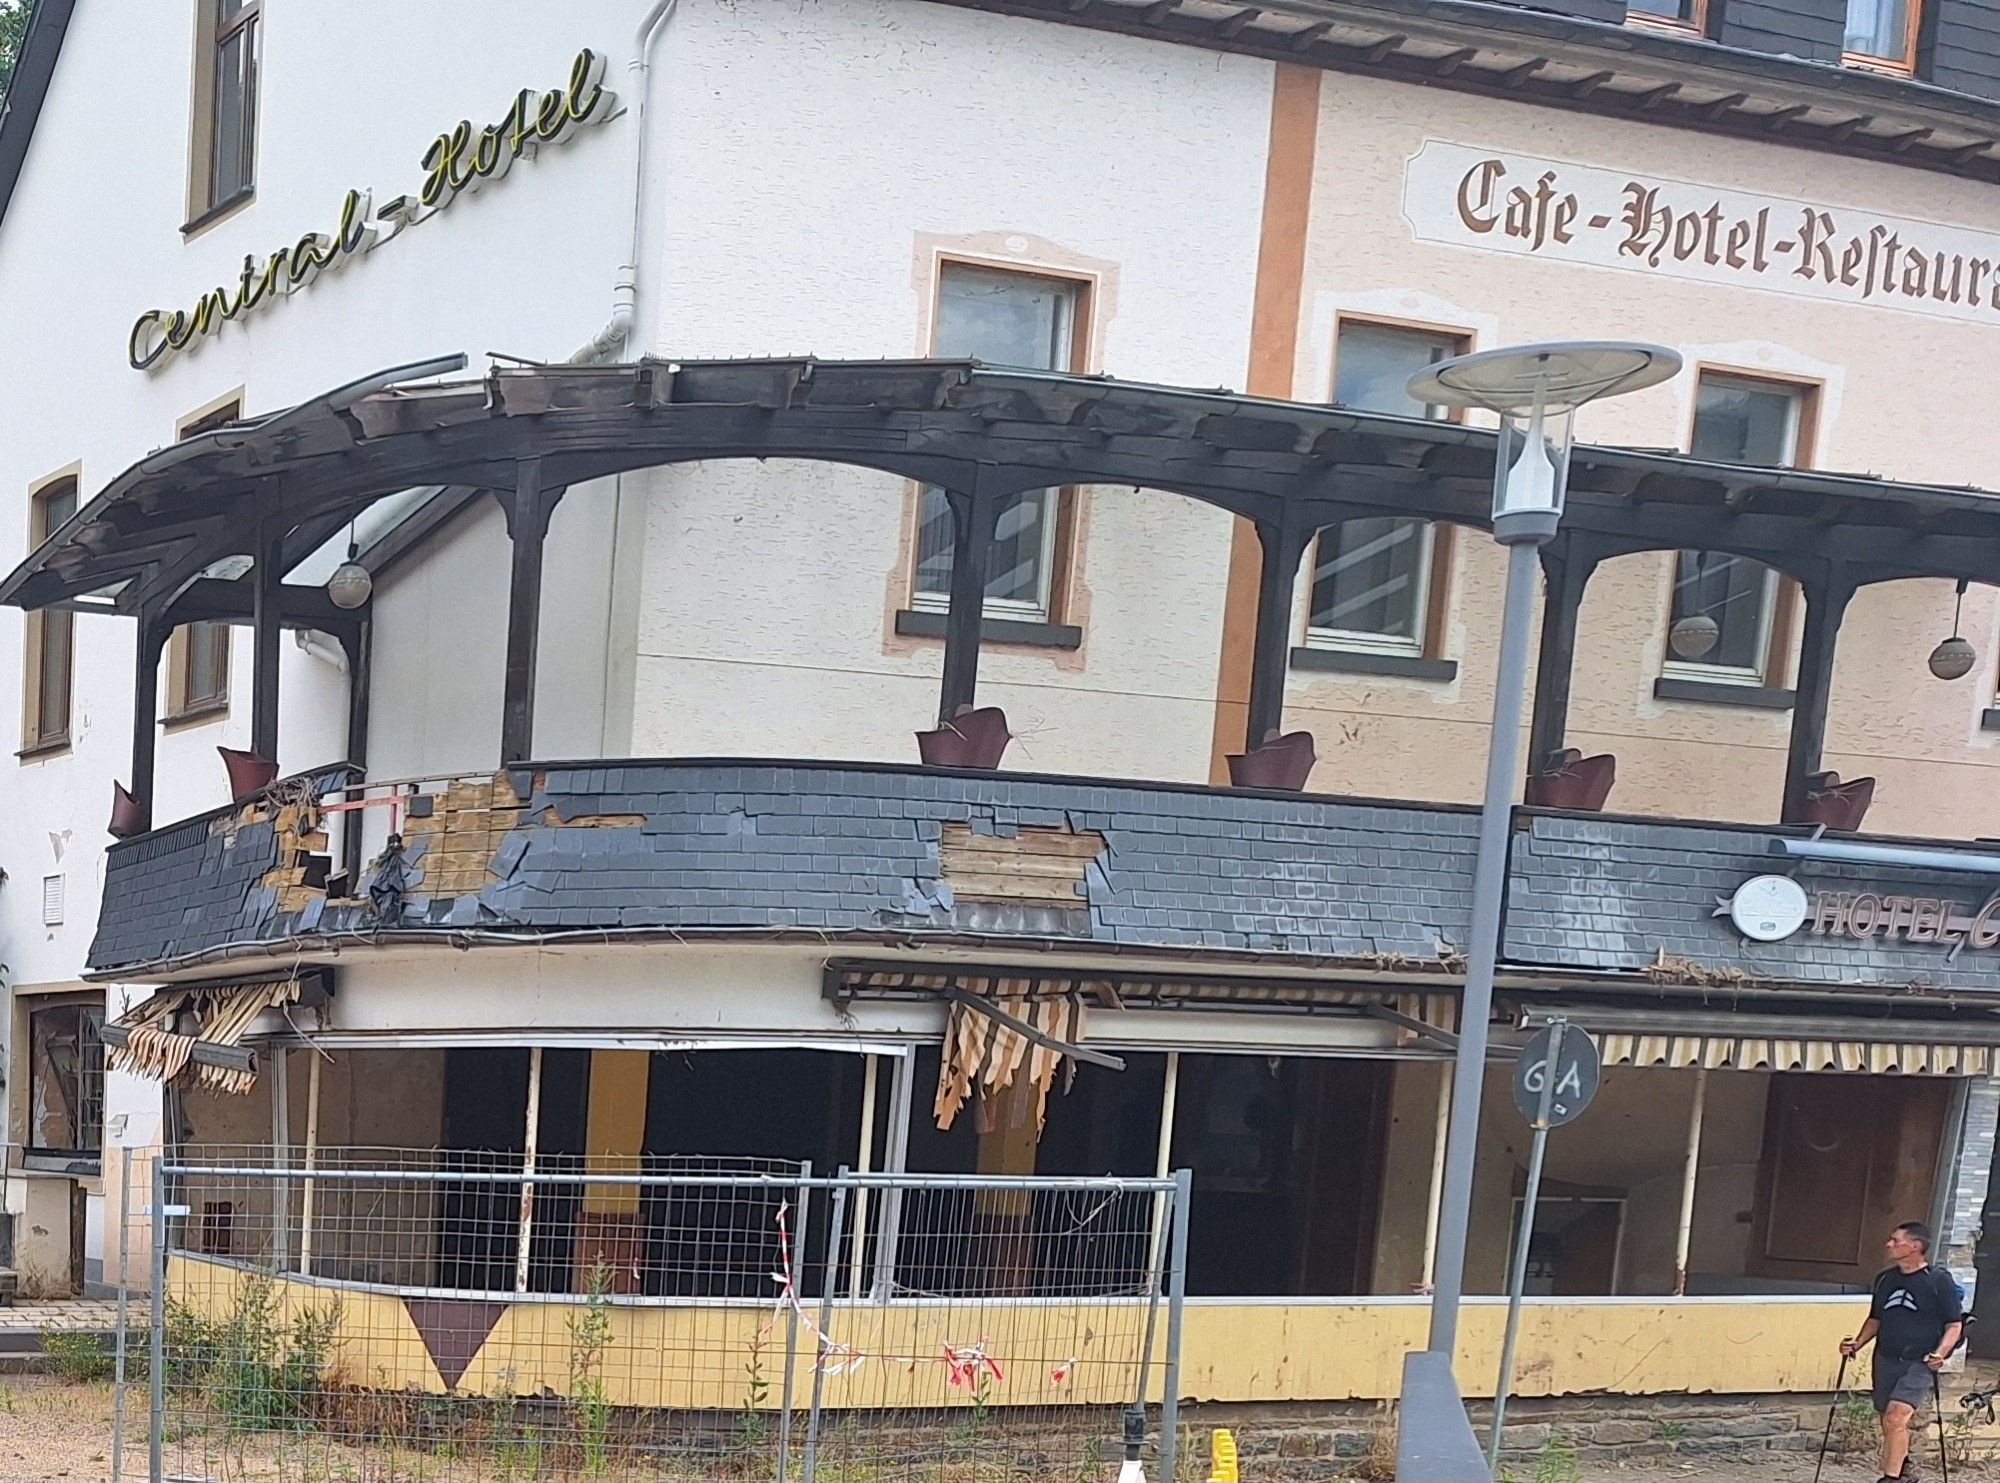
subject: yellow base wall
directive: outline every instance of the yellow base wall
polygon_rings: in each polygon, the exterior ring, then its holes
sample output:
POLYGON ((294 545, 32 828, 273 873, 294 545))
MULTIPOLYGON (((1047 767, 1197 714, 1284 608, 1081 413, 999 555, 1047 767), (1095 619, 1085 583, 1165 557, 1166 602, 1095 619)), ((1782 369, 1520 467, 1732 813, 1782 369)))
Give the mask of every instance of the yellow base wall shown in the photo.
MULTIPOLYGON (((1619 1394, 1811 1392, 1832 1388, 1839 1339, 1855 1330, 1866 1315, 1865 1297, 1819 1300, 1533 1300, 1523 1306, 1513 1394, 1535 1396, 1598 1392, 1619 1394)), ((1186 1309, 1181 1388, 1184 1398, 1217 1401, 1375 1399, 1398 1394, 1404 1352, 1424 1347, 1430 1314, 1426 1301, 1389 1300, 1340 1304, 1189 1304, 1186 1309)), ((1504 1327, 1505 1303, 1474 1300, 1462 1309, 1456 1370, 1467 1397, 1491 1396, 1504 1327)))
MULTIPOLYGON (((1856 1298, 1781 1301, 1707 1298, 1674 1300, 1535 1300, 1524 1308, 1514 1390, 1519 1395, 1813 1392, 1831 1388, 1837 1343, 1866 1313, 1856 1298)), ((849 1350, 833 1354, 824 1383, 824 1404, 833 1408, 972 1405, 974 1386, 951 1384, 945 1347, 980 1345, 1002 1371, 981 1385, 987 1405, 1116 1403, 1130 1396, 1146 1311, 1136 1304, 898 1304, 835 1306, 828 1330, 849 1350)), ((1429 1309, 1422 1299, 1301 1303, 1190 1302, 1185 1309, 1181 1398, 1222 1403, 1382 1399, 1398 1392, 1403 1354, 1424 1342, 1429 1309)), ((508 1306, 454 1388, 445 1386, 402 1299, 385 1292, 283 1278, 273 1294, 286 1322, 307 1308, 341 1305, 334 1379, 369 1388, 494 1396, 569 1392, 583 1303, 542 1298, 508 1306)), ((614 1406, 734 1409, 780 1405, 786 1320, 766 1308, 614 1305, 597 1371, 614 1406)), ((169 1297, 212 1320, 227 1315, 250 1276, 227 1263, 178 1256, 169 1272, 169 1297)), ((1504 1323, 1504 1303, 1474 1299, 1463 1312, 1457 1370, 1468 1396, 1490 1395, 1504 1323)), ((813 1384, 813 1341, 802 1327, 792 1381, 801 1404, 813 1384)), ((1166 1341, 1163 1308, 1155 1345, 1166 1341)))

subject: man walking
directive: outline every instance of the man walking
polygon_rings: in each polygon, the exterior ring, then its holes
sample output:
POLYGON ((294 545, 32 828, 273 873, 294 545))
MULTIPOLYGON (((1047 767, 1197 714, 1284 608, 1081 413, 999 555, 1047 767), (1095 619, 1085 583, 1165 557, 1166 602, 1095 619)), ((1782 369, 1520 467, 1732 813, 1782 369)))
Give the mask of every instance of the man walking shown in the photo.
POLYGON ((1934 1386, 1934 1375, 1957 1345, 1964 1324, 1957 1284, 1945 1269, 1928 1264, 1931 1232, 1923 1223, 1911 1221, 1896 1225, 1884 1245, 1890 1264, 1874 1279, 1871 1312, 1856 1336, 1842 1341, 1839 1352, 1850 1358, 1873 1339, 1873 1405, 1881 1419, 1880 1483, 1892 1483, 1915 1476, 1908 1463, 1913 1415, 1934 1386))

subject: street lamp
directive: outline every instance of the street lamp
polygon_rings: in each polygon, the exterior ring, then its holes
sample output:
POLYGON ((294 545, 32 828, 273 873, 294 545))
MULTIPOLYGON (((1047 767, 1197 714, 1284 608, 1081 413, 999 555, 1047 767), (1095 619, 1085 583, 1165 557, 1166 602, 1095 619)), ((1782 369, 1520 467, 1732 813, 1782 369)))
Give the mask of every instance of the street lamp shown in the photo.
POLYGON ((1681 369, 1682 356, 1665 347, 1625 342, 1564 342, 1498 349, 1438 362, 1411 378, 1408 394, 1420 404, 1487 409, 1500 417, 1492 522, 1495 539, 1509 548, 1495 697, 1476 861, 1464 993, 1454 1071, 1441 1198, 1428 1350, 1453 1354, 1462 1292, 1481 1096, 1512 811, 1519 775, 1519 745, 1538 548, 1554 536, 1563 510, 1574 412, 1589 402, 1659 384, 1681 369))

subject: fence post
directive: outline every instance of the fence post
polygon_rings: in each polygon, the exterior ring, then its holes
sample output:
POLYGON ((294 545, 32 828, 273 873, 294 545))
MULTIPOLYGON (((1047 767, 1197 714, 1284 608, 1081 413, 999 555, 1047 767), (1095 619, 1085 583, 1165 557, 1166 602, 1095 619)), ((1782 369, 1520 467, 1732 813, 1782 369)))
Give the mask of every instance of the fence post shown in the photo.
POLYGON ((838 1171, 839 1182, 832 1192, 830 1223, 815 1346, 815 1362, 803 1467, 803 1483, 816 1483, 817 1450, 822 1414, 832 1307, 838 1276, 850 1171, 844 1164, 838 1171))
POLYGON ((164 1145, 154 1158, 150 1215, 151 1261, 149 1380, 149 1483, 163 1483, 163 1447, 165 1388, 165 1284, 167 1241, 167 1169, 164 1145))
POLYGON ((126 1409, 129 1304, 128 1295, 128 1269, 130 1186, 132 1170, 132 1148, 126 1145, 119 1149, 120 1178, 117 1211, 118 1223, 116 1313, 114 1344, 114 1399, 113 1432, 110 1466, 111 1483, 121 1483, 126 1409))
POLYGON ((1182 1323, 1186 1286, 1189 1208, 1191 1200, 1191 1171, 1184 1168, 1174 1174, 1172 1238, 1168 1272, 1168 1325, 1162 1396, 1160 1459, 1160 1476, 1164 1483, 1173 1483, 1176 1464, 1182 1323))
POLYGON ((794 1371, 797 1349, 799 1282, 802 1269, 802 1255, 808 1227, 808 1213, 813 1165, 810 1160, 800 1163, 799 1183, 794 1186, 796 1218, 785 1274, 791 1301, 786 1306, 786 1350, 781 1395, 782 1417, 778 1444, 777 1483, 788 1483, 789 1450, 794 1394, 794 1371))

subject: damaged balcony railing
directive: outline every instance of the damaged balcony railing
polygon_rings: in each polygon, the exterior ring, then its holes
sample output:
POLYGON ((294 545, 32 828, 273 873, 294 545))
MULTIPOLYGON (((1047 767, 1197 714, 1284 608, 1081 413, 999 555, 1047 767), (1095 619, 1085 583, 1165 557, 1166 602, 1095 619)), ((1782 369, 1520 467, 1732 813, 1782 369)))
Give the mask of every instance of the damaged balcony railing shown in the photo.
POLYGON ((833 1173, 781 1161, 690 1157, 613 1159, 475 1152, 320 1149, 312 1162, 262 1149, 201 1152, 156 1166, 151 1199, 135 1191, 130 1245, 150 1251, 150 1308, 132 1305, 153 1359, 150 1411, 150 1477, 635 1478, 1114 1478, 1129 1417, 1149 1414, 1158 1476, 1172 1477, 1186 1229, 1186 1180, 833 1173))

